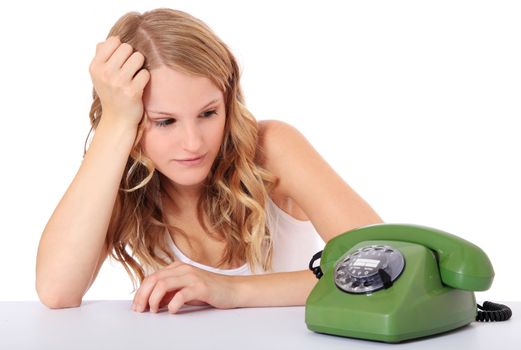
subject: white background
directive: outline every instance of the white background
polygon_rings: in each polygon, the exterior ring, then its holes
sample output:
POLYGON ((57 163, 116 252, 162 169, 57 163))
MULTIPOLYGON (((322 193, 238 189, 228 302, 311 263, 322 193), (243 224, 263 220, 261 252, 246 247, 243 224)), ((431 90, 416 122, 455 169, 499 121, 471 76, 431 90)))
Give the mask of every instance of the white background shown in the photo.
MULTIPOLYGON (((85 138, 89 129, 88 115, 92 98, 92 85, 88 71, 97 43, 104 40, 115 21, 127 11, 145 11, 162 6, 186 11, 204 21, 229 45, 239 61, 247 106, 258 119, 280 119, 297 127, 342 177, 388 222, 421 224, 459 235, 486 250, 497 274, 490 290, 476 294, 477 300, 520 300, 519 259, 521 172, 519 161, 520 139, 521 45, 521 5, 514 1, 261 1, 139 1, 67 2, 47 1, 13 2, 3 6, 0 30, 2 38, 1 67, 1 171, 0 300, 38 300, 34 287, 36 251, 42 231, 81 163, 85 138)), ((85 299, 131 299, 131 282, 121 265, 107 260, 85 299)))

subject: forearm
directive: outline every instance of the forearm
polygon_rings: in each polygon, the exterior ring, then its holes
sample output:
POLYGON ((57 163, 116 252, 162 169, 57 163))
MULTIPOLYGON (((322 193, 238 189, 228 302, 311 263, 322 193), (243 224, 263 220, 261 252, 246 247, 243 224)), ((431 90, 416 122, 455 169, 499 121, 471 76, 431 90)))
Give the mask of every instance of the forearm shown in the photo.
POLYGON ((39 244, 36 267, 36 289, 43 302, 47 304, 58 304, 57 299, 70 304, 72 300, 79 300, 83 296, 99 257, 105 238, 107 229, 122 175, 135 135, 127 130, 121 131, 115 128, 105 129, 101 121, 92 143, 75 177, 46 225, 39 244))
POLYGON ((236 303, 236 307, 264 307, 305 305, 308 296, 318 280, 310 270, 302 270, 302 271, 273 273, 262 275, 240 276, 235 276, 237 288, 236 303))

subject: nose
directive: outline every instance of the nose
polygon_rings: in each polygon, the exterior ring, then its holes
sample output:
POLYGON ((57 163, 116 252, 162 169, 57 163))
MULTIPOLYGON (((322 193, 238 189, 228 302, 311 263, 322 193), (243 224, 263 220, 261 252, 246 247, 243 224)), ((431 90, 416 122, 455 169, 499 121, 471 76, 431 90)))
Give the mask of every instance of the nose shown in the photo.
POLYGON ((188 152, 192 153, 196 153, 200 150, 203 143, 201 131, 199 130, 198 126, 193 123, 186 123, 183 129, 183 135, 181 136, 181 140, 182 148, 188 152))

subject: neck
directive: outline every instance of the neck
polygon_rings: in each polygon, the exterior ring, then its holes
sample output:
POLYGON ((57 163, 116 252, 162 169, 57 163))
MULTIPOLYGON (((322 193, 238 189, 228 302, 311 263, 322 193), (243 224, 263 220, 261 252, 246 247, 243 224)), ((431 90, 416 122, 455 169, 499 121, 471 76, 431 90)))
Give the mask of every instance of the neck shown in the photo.
POLYGON ((191 186, 180 186, 173 183, 167 179, 163 184, 164 192, 164 196, 166 196, 167 201, 171 203, 177 212, 195 212, 197 205, 199 199, 202 191, 202 184, 198 184, 191 186))

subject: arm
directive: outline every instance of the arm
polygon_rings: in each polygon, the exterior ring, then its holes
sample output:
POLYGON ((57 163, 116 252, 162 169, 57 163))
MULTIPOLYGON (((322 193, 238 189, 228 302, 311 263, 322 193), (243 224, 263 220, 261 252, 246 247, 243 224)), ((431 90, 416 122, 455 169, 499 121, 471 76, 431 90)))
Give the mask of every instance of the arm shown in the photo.
MULTIPOLYGON (((354 228, 383 222, 379 216, 322 158, 298 130, 287 124, 279 121, 264 121, 260 137, 260 142, 266 154, 262 164, 280 179, 278 191, 295 200, 305 212, 325 242, 336 236, 354 228)), ((276 306, 305 305, 308 296, 318 280, 310 270, 247 276, 234 276, 237 307, 276 306)))
POLYGON ((261 146, 264 150, 264 156, 260 163, 279 178, 277 192, 293 200, 306 214, 313 224, 317 231, 326 243, 332 238, 340 234, 353 229, 371 224, 384 222, 379 216, 333 169, 320 155, 297 129, 286 123, 274 120, 263 121, 259 139, 261 146))
POLYGON ((123 171, 135 137, 135 131, 131 132, 122 128, 118 129, 101 121, 98 127, 92 143, 75 177, 46 225, 39 244, 36 265, 36 288, 41 301, 49 307, 54 308, 80 306, 82 298, 95 276, 107 254, 104 242, 109 222, 123 171))
POLYGON ((307 269, 302 271, 274 273, 262 275, 240 276, 234 276, 236 288, 236 307, 264 307, 287 306, 294 306, 305 305, 308 296, 315 285, 318 281, 312 272, 307 269))
POLYGON ((101 116, 93 141, 75 177, 53 213, 43 232, 38 249, 36 268, 36 290, 41 301, 50 308, 57 308, 79 306, 84 295, 92 283, 108 253, 105 240, 122 176, 137 134, 138 126, 143 117, 143 92, 150 79, 150 73, 143 65, 145 58, 141 53, 135 52, 130 44, 121 42, 118 36, 111 36, 103 42, 97 43, 95 56, 88 67, 94 87, 94 91, 99 99, 101 116))
POLYGON ((225 309, 244 307, 283 306, 291 306, 304 305, 309 294, 317 282, 316 278, 311 271, 301 271, 245 276, 229 276, 207 271, 194 266, 176 261, 170 265, 146 277, 136 293, 132 307, 133 311, 144 312, 149 305, 151 312, 157 312, 167 304, 169 313, 176 313, 184 304, 191 305, 211 305, 216 308, 225 309))

